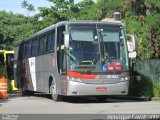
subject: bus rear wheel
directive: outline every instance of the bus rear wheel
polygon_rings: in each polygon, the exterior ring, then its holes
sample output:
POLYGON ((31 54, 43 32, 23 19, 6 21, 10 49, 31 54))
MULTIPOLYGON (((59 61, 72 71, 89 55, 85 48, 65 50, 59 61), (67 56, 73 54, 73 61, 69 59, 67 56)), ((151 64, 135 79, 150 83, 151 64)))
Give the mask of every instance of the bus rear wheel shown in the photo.
POLYGON ((34 95, 34 91, 26 90, 24 85, 23 84, 22 91, 22 96, 33 96, 34 95))
POLYGON ((25 85, 23 81, 23 78, 21 78, 21 84, 22 96, 33 96, 34 95, 34 91, 26 90, 26 89, 25 85))
POLYGON ((56 85, 52 80, 52 84, 50 86, 50 91, 52 100, 57 101, 55 102, 62 101, 62 96, 58 95, 57 92, 56 85))
POLYGON ((22 90, 22 96, 26 96, 27 95, 27 91, 25 89, 23 85, 22 90))
POLYGON ((23 83, 23 78, 21 78, 21 84, 22 96, 26 96, 27 94, 27 90, 26 92, 24 81, 23 83))

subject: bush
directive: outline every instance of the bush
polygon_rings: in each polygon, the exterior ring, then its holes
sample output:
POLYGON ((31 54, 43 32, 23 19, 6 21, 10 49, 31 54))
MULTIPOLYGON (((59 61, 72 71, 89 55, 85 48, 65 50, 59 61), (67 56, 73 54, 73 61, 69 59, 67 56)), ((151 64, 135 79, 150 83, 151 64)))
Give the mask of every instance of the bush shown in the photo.
POLYGON ((153 96, 156 97, 160 97, 160 84, 156 81, 155 83, 154 81, 153 88, 153 96))
POLYGON ((152 97, 153 95, 153 86, 152 82, 149 77, 147 77, 141 74, 137 75, 141 77, 141 80, 138 80, 137 77, 135 77, 133 78, 133 82, 132 86, 133 84, 132 89, 132 96, 141 97, 145 97, 143 96, 148 97, 152 97))

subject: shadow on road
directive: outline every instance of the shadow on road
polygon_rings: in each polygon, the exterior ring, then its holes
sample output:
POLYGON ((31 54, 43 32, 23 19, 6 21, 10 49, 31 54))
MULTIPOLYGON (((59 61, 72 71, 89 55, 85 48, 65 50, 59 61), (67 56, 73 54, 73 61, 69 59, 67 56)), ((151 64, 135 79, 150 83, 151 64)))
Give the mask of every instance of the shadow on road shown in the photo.
POLYGON ((80 104, 83 103, 81 104, 90 103, 116 103, 131 102, 142 102, 147 101, 145 99, 135 98, 117 97, 109 96, 111 97, 109 97, 105 100, 104 101, 98 100, 97 101, 96 97, 64 97, 63 101, 66 102, 72 103, 76 103, 80 104))
MULTIPOLYGON (((97 103, 95 104, 100 103, 116 103, 131 102, 142 102, 147 101, 145 102, 149 101, 144 98, 141 98, 127 97, 109 96, 108 96, 106 100, 97 100, 97 98, 95 97, 69 97, 63 96, 63 100, 61 102, 75 103, 76 105, 76 103, 80 104, 97 103)), ((47 94, 36 94, 33 96, 46 98, 51 100, 51 96, 47 94)))
MULTIPOLYGON (((100 99, 99 101, 96 97, 90 96, 92 97, 75 97, 63 96, 63 100, 60 102, 74 103, 75 105, 76 103, 79 104, 97 103, 95 104, 100 103, 116 103, 131 102, 143 102, 147 101, 145 102, 149 101, 148 99, 144 98, 129 97, 115 96, 107 96, 106 100, 102 99, 102 100, 100 99)), ((21 93, 16 93, 18 94, 10 94, 9 97, 10 95, 9 99, 5 100, 1 100, 0 98, 0 105, 10 100, 11 99, 15 98, 16 97, 23 97, 21 93)), ((32 96, 36 97, 40 97, 45 98, 52 100, 51 97, 51 95, 39 93, 36 93, 32 96)), ((25 97, 27 97, 26 95, 25 97)))

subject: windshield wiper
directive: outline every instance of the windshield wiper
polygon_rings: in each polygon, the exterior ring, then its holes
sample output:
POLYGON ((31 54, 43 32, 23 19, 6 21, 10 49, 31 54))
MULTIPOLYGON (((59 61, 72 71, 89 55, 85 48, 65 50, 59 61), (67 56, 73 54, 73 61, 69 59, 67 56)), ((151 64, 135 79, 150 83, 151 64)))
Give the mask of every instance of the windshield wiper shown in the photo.
POLYGON ((77 64, 76 58, 71 54, 66 52, 65 50, 64 53, 71 58, 73 62, 77 64))

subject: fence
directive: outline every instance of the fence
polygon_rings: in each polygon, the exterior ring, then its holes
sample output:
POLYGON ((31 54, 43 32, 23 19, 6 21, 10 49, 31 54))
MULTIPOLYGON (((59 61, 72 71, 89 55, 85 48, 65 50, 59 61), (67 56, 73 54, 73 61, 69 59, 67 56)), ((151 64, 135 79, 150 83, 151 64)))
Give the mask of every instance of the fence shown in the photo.
POLYGON ((134 65, 133 76, 140 76, 141 79, 138 78, 140 77, 133 77, 132 82, 133 87, 132 88, 132 94, 136 95, 137 96, 151 96, 149 97, 156 96, 160 96, 160 60, 158 59, 155 59, 151 60, 139 61, 134 65))

